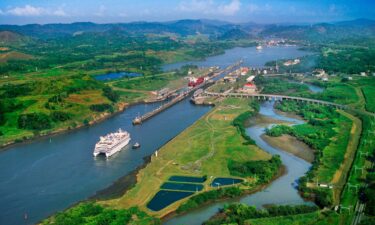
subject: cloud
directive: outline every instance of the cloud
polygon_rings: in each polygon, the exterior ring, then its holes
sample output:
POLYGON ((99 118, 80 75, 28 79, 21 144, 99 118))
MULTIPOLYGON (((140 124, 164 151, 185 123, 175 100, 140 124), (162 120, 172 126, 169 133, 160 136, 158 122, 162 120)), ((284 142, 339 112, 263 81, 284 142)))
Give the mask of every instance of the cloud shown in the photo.
POLYGON ((95 14, 94 12, 94 15, 100 17, 104 16, 107 9, 104 5, 100 5, 98 10, 95 14))
POLYGON ((19 16, 39 16, 45 13, 45 9, 41 7, 35 7, 30 5, 26 5, 23 7, 16 7, 8 10, 6 13, 10 15, 19 16))
POLYGON ((239 11, 240 9, 241 4, 239 0, 232 0, 229 4, 225 5, 219 5, 217 9, 219 13, 223 14, 224 15, 233 15, 239 11))
POLYGON ((47 15, 52 16, 67 16, 67 14, 62 7, 58 7, 60 8, 54 10, 46 8, 41 7, 37 7, 30 5, 26 5, 22 7, 17 7, 11 8, 5 11, 2 11, 0 8, 0 14, 3 15, 22 16, 43 16, 47 15))
POLYGON ((216 1, 212 0, 193 0, 189 1, 184 1, 179 4, 178 9, 178 10, 186 12, 190 12, 206 14, 226 15, 227 16, 233 15, 239 11, 241 6, 241 4, 240 0, 232 0, 228 3, 227 4, 223 3, 217 3, 216 1))
POLYGON ((61 8, 56 9, 58 10, 53 11, 53 13, 52 14, 56 16, 68 16, 68 15, 64 10, 64 9, 60 7, 61 8))

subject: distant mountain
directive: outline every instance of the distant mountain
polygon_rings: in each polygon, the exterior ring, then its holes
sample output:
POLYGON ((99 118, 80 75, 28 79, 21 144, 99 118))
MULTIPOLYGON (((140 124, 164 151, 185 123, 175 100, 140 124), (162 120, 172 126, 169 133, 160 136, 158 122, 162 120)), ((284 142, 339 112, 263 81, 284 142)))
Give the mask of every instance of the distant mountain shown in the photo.
POLYGON ((267 25, 252 23, 243 23, 239 24, 222 21, 212 20, 193 20, 188 19, 168 22, 141 22, 102 24, 97 24, 89 22, 83 22, 68 24, 45 24, 47 25, 32 24, 20 26, 14 25, 0 25, 0 31, 9 31, 24 35, 34 37, 41 39, 69 36, 86 33, 97 33, 112 32, 121 33, 125 35, 136 35, 155 34, 172 33, 181 36, 200 34, 206 35, 211 38, 224 40, 257 37, 257 38, 274 37, 302 40, 317 42, 334 41, 348 39, 370 38, 375 37, 375 21, 366 19, 361 19, 331 23, 320 23, 311 25, 301 24, 296 25, 284 24, 271 24, 267 25))
POLYGON ((375 26, 375 20, 371 20, 362 18, 360 19, 353 20, 347 21, 343 21, 335 23, 335 25, 344 26, 375 26))
POLYGON ((226 32, 220 36, 219 35, 218 39, 223 40, 233 40, 246 39, 251 37, 253 36, 243 30, 238 28, 234 28, 226 32))
POLYGON ((375 38, 375 21, 369 20, 355 20, 353 21, 349 21, 334 23, 322 23, 311 25, 289 25, 285 26, 281 25, 268 25, 260 32, 260 36, 265 37, 277 37, 302 40, 307 40, 313 42, 340 41, 350 39, 375 38))

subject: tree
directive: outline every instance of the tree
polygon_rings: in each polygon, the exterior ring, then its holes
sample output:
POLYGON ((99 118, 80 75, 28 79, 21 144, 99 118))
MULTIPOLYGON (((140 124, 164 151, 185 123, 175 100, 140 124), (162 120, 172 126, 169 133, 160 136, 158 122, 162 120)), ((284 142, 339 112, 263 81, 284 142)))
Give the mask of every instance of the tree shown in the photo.
POLYGON ((30 113, 28 114, 23 114, 18 117, 18 127, 21 129, 40 130, 47 129, 51 128, 51 120, 49 116, 43 113, 30 113))

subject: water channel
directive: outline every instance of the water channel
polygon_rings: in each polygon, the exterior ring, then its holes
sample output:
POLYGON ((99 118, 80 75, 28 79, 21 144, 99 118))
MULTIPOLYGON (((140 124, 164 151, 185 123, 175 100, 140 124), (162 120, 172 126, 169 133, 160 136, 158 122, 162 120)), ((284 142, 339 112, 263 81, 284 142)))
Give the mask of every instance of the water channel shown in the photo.
MULTIPOLYGON (((110 185, 119 178, 131 172, 144 163, 143 158, 151 154, 210 110, 210 107, 194 106, 190 104, 188 100, 184 100, 149 120, 140 126, 132 126, 131 121, 138 113, 142 114, 158 107, 161 103, 135 105, 128 108, 123 112, 93 126, 48 138, 40 139, 32 142, 14 146, 4 151, 0 151, 0 224, 33 224, 54 213, 93 195, 98 191, 110 185), (121 128, 130 132, 132 139, 130 146, 136 142, 140 142, 142 146, 139 150, 134 150, 128 147, 108 160, 102 158, 96 159, 91 156, 95 144, 100 136, 118 129, 121 128)), ((202 66, 217 66, 224 67, 243 57, 246 66, 261 66, 268 61, 283 58, 294 58, 309 54, 294 47, 284 47, 264 48, 263 53, 256 51, 254 46, 250 48, 236 48, 229 50, 223 55, 208 58, 202 66)), ((291 188, 290 184, 307 170, 308 166, 304 161, 290 155, 282 162, 296 164, 301 171, 295 169, 288 173, 289 180, 282 180, 286 188, 279 188, 279 180, 273 184, 274 188, 287 193, 277 197, 287 198, 278 200, 272 195, 264 194, 275 203, 279 201, 290 203, 289 192, 294 193, 295 189, 291 188)), ((202 210, 203 221, 209 215, 207 209, 215 213, 219 205, 214 205, 202 210)), ((170 224, 198 214, 194 212, 183 217, 179 217, 167 223, 170 224)), ((240 201, 247 201, 251 204, 257 204, 249 196, 240 201)), ((252 131, 250 127, 249 133, 261 132, 262 128, 252 131)), ((264 142, 254 138, 263 149, 264 142)), ((292 197, 297 203, 302 199, 292 197)), ((174 67, 179 66, 173 63, 174 67)), ((277 153, 281 155, 287 153, 277 153)), ((186 224, 191 224, 191 220, 186 224)))

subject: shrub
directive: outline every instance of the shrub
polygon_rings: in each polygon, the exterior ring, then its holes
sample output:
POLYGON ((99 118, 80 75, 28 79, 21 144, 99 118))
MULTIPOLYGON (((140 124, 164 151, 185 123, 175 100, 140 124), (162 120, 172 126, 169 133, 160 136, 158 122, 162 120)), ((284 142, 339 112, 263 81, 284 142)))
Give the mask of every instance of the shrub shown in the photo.
POLYGON ((176 211, 177 213, 181 213, 198 207, 207 202, 212 201, 218 200, 224 198, 230 197, 231 198, 238 196, 239 196, 244 192, 238 187, 230 187, 226 188, 221 188, 214 190, 201 193, 190 198, 188 201, 181 205, 179 207, 176 211))
POLYGON ((98 112, 103 112, 109 110, 111 112, 113 112, 113 107, 109 104, 95 104, 90 106, 90 110, 98 112))
POLYGON ((237 127, 241 135, 241 136, 247 141, 242 144, 246 145, 255 145, 255 141, 249 136, 246 134, 245 125, 245 121, 255 114, 255 111, 248 111, 246 112, 241 114, 233 120, 233 126, 237 127))
POLYGON ((236 176, 247 177, 252 176, 256 176, 258 180, 256 181, 261 184, 265 183, 272 179, 278 171, 278 170, 281 165, 281 161, 280 156, 276 155, 274 155, 270 160, 266 161, 260 160, 256 161, 240 162, 232 160, 228 160, 228 168, 230 172, 231 175, 236 176))
POLYGON ((112 90, 113 89, 109 87, 105 87, 101 90, 103 90, 103 95, 109 99, 109 100, 113 102, 117 102, 119 98, 119 97, 118 93, 112 90))
POLYGON ((53 121, 57 122, 59 121, 63 122, 69 120, 71 118, 70 114, 69 114, 65 112, 59 111, 55 111, 51 113, 51 117, 53 121))
POLYGON ((18 117, 18 128, 23 129, 40 130, 47 129, 51 128, 51 120, 49 116, 43 113, 30 113, 28 114, 23 114, 18 117))

